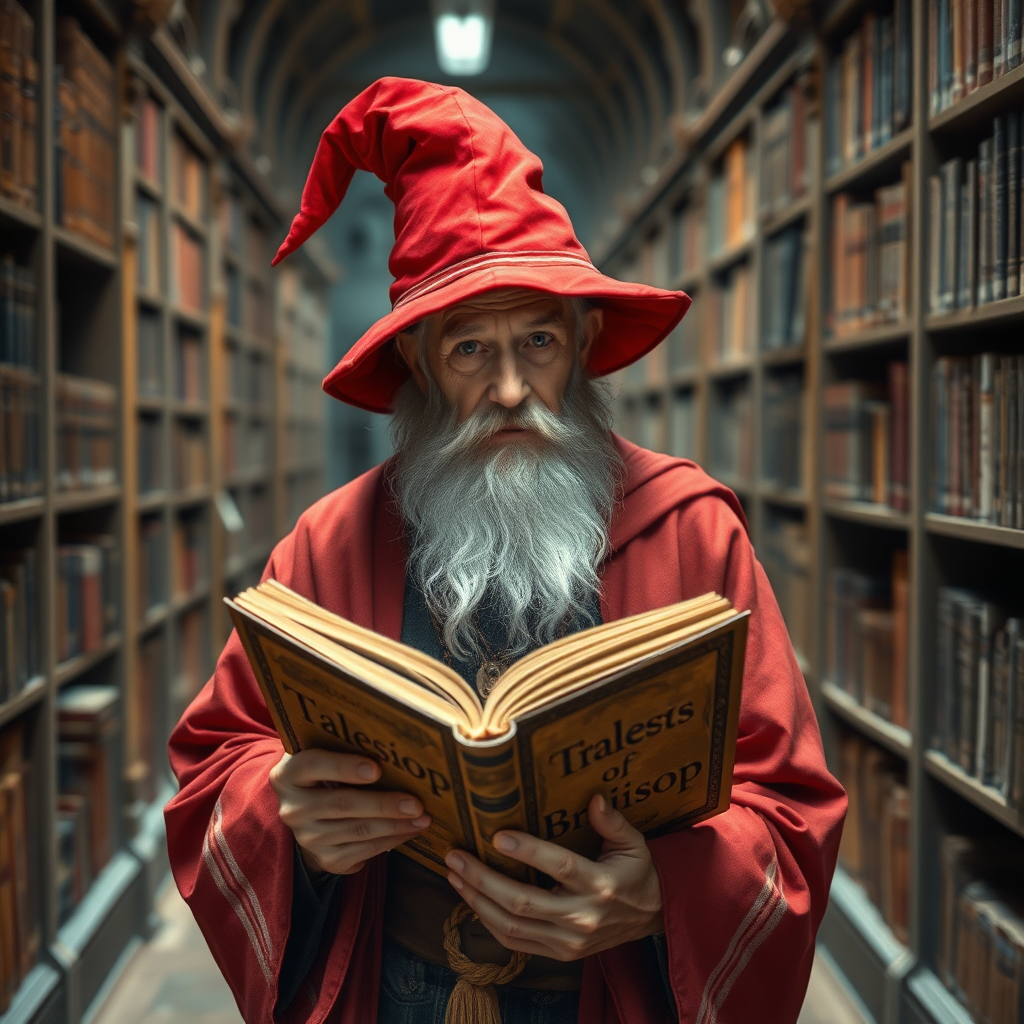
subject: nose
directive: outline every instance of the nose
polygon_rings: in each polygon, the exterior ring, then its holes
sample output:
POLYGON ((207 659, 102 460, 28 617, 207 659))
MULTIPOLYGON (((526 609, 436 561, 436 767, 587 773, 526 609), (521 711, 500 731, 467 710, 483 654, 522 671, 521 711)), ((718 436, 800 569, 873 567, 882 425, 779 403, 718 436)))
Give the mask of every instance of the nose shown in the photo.
POLYGON ((503 353, 497 364, 496 375, 488 390, 488 397, 491 402, 509 409, 517 408, 530 394, 530 388, 521 371, 519 363, 514 354, 503 353))

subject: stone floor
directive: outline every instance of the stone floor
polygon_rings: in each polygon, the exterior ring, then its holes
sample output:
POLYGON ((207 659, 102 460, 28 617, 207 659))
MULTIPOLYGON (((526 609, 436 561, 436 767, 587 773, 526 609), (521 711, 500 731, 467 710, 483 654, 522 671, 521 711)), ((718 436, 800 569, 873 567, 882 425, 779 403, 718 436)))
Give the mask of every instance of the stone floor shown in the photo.
MULTIPOLYGON (((150 941, 138 949, 91 1024, 241 1024, 241 1019, 229 990, 215 966, 189 910, 171 885, 157 908, 164 923, 150 941)), ((806 1000, 798 1024, 869 1024, 848 997, 821 955, 816 957, 806 1000)))

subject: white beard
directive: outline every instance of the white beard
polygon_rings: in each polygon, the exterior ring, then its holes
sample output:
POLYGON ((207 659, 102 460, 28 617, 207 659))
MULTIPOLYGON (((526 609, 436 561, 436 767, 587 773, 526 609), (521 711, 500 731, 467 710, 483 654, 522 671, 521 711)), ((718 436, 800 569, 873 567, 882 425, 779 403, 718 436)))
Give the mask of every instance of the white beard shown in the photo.
POLYGON ((432 381, 425 397, 412 379, 396 395, 392 432, 398 460, 390 485, 409 531, 408 571, 411 583, 420 589, 451 653, 464 660, 483 660, 487 654, 473 620, 484 602, 506 624, 507 656, 512 659, 559 636, 569 621, 588 616, 600 587, 598 570, 609 550, 609 524, 625 469, 611 436, 607 389, 576 369, 567 387, 558 416, 537 400, 510 411, 499 406, 461 422, 432 381), (510 425, 533 430, 532 438, 496 442, 490 440, 495 432, 510 425))

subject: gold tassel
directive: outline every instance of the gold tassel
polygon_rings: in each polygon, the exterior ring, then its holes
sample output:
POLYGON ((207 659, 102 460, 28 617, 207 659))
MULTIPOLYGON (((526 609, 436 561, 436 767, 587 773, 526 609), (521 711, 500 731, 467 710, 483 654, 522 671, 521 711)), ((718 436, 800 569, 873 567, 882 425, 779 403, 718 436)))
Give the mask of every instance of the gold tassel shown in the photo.
POLYGON ((464 901, 451 912, 444 925, 444 944, 449 966, 459 977, 446 1007, 445 1024, 501 1024, 497 994, 493 986, 507 983, 519 975, 527 963, 528 954, 513 950, 508 964, 478 964, 468 958, 461 950, 459 926, 473 911, 464 901))

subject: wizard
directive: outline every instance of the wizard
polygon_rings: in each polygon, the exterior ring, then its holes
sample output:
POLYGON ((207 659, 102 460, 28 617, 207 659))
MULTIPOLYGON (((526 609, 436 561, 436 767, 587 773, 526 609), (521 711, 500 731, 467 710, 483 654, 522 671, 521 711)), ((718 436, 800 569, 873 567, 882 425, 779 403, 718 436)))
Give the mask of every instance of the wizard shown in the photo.
POLYGON ((328 395, 391 416, 395 456, 311 506, 274 550, 264 573, 343 617, 446 661, 485 696, 508 665, 537 647, 575 631, 715 591, 751 612, 730 809, 710 821, 647 841, 598 795, 587 812, 603 846, 593 861, 521 832, 497 833, 494 846, 553 880, 547 889, 509 879, 463 850, 449 854, 447 881, 395 850, 431 823, 416 798, 372 787, 380 768, 373 758, 314 750, 285 754, 238 637, 232 634, 208 683, 172 733, 169 756, 181 788, 165 811, 172 871, 248 1024, 433 1024, 664 1024, 668 1022, 793 1024, 801 1008, 836 857, 847 798, 825 764, 815 716, 780 611, 750 541, 735 494, 688 461, 646 451, 614 434, 605 376, 643 357, 677 325, 691 302, 686 294, 610 279, 595 269, 561 205, 543 192, 541 163, 494 113, 460 89, 388 77, 371 85, 340 112, 321 137, 296 216, 275 263, 299 247, 337 209, 357 168, 377 174, 396 209, 390 311, 364 334, 323 382, 328 395))

